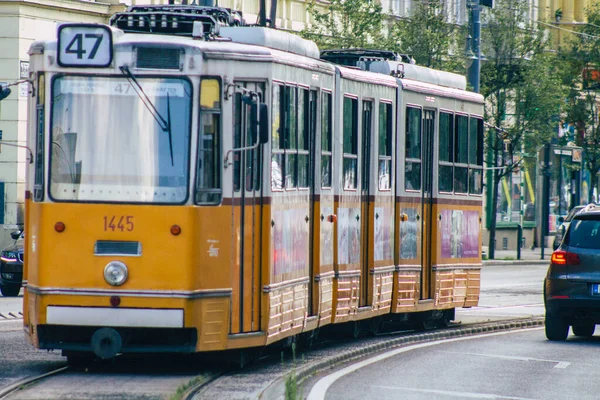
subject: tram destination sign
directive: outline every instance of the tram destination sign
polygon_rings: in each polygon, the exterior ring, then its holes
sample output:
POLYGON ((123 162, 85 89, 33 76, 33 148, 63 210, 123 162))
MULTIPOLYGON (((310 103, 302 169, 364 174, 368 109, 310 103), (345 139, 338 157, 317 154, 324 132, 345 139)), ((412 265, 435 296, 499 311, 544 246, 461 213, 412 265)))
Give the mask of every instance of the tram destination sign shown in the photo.
POLYGON ((110 66, 113 57, 112 32, 108 26, 95 24, 61 24, 58 28, 58 64, 63 67, 91 67, 100 68, 110 66))

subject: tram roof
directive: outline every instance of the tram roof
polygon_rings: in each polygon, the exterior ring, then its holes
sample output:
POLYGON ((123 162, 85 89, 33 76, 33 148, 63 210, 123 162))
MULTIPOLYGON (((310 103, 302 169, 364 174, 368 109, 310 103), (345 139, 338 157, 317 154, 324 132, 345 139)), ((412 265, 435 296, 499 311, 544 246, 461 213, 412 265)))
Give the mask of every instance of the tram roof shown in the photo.
POLYGON ((484 97, 478 93, 465 90, 441 86, 425 82, 405 78, 400 80, 403 90, 404 90, 431 95, 444 97, 448 97, 480 104, 484 104, 484 97))
POLYGON ((341 77, 352 80, 361 82, 372 83, 397 88, 398 86, 397 82, 395 78, 389 75, 380 74, 366 71, 359 69, 340 66, 336 66, 336 68, 339 72, 341 77))
MULTIPOLYGON (((127 33, 115 28, 111 28, 113 35, 113 45, 117 53, 120 48, 128 46, 142 46, 150 47, 154 45, 164 48, 184 48, 201 53, 205 59, 225 59, 243 61, 253 61, 272 62, 320 71, 333 75, 335 71, 334 66, 327 62, 310 56, 249 43, 239 43, 238 40, 242 40, 239 36, 241 32, 236 32, 235 40, 218 40, 212 41, 198 40, 188 37, 175 37, 167 35, 151 35, 143 33, 127 33)), ((42 53, 47 50, 56 51, 58 42, 56 38, 51 40, 37 41, 31 45, 29 54, 42 53)), ((245 27, 238 28, 224 28, 225 32, 232 30, 241 29, 247 32, 245 27)))

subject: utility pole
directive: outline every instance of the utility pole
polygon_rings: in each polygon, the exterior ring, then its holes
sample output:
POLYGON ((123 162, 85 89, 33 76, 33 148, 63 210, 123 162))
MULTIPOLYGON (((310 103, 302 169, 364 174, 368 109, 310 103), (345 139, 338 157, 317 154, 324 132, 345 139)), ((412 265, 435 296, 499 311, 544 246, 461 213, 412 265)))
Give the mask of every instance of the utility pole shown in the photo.
POLYGON ((469 13, 469 34, 467 40, 467 50, 466 52, 469 56, 470 60, 467 67, 467 81, 472 87, 474 92, 479 93, 480 91, 480 69, 481 53, 480 46, 481 24, 480 20, 481 4, 486 5, 493 6, 493 0, 482 1, 480 5, 480 0, 472 0, 468 3, 469 13))

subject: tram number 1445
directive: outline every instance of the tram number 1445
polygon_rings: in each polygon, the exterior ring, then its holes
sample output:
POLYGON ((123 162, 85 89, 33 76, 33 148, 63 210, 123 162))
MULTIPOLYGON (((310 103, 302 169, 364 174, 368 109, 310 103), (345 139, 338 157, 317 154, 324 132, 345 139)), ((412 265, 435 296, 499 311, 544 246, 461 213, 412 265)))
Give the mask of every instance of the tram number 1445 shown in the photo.
POLYGON ((120 231, 122 232, 126 231, 130 232, 134 230, 134 216, 103 216, 104 226, 104 231, 120 231))

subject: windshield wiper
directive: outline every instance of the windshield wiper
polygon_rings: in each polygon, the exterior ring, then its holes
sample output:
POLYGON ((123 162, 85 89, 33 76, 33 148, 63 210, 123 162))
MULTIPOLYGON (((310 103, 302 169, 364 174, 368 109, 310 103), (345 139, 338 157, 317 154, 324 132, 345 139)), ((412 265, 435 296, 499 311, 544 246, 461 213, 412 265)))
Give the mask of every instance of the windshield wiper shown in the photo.
POLYGON ((172 142, 171 119, 170 104, 170 97, 168 91, 167 94, 167 128, 168 126, 167 132, 169 140, 170 155, 172 164, 173 167, 174 165, 173 149, 172 142))
POLYGON ((154 118, 162 130, 168 134, 169 142, 170 154, 172 166, 174 166, 174 161, 172 143, 172 137, 170 109, 170 98, 167 91, 167 120, 165 120, 146 94, 134 75, 127 66, 118 67, 127 78, 129 82, 142 102, 154 118))

